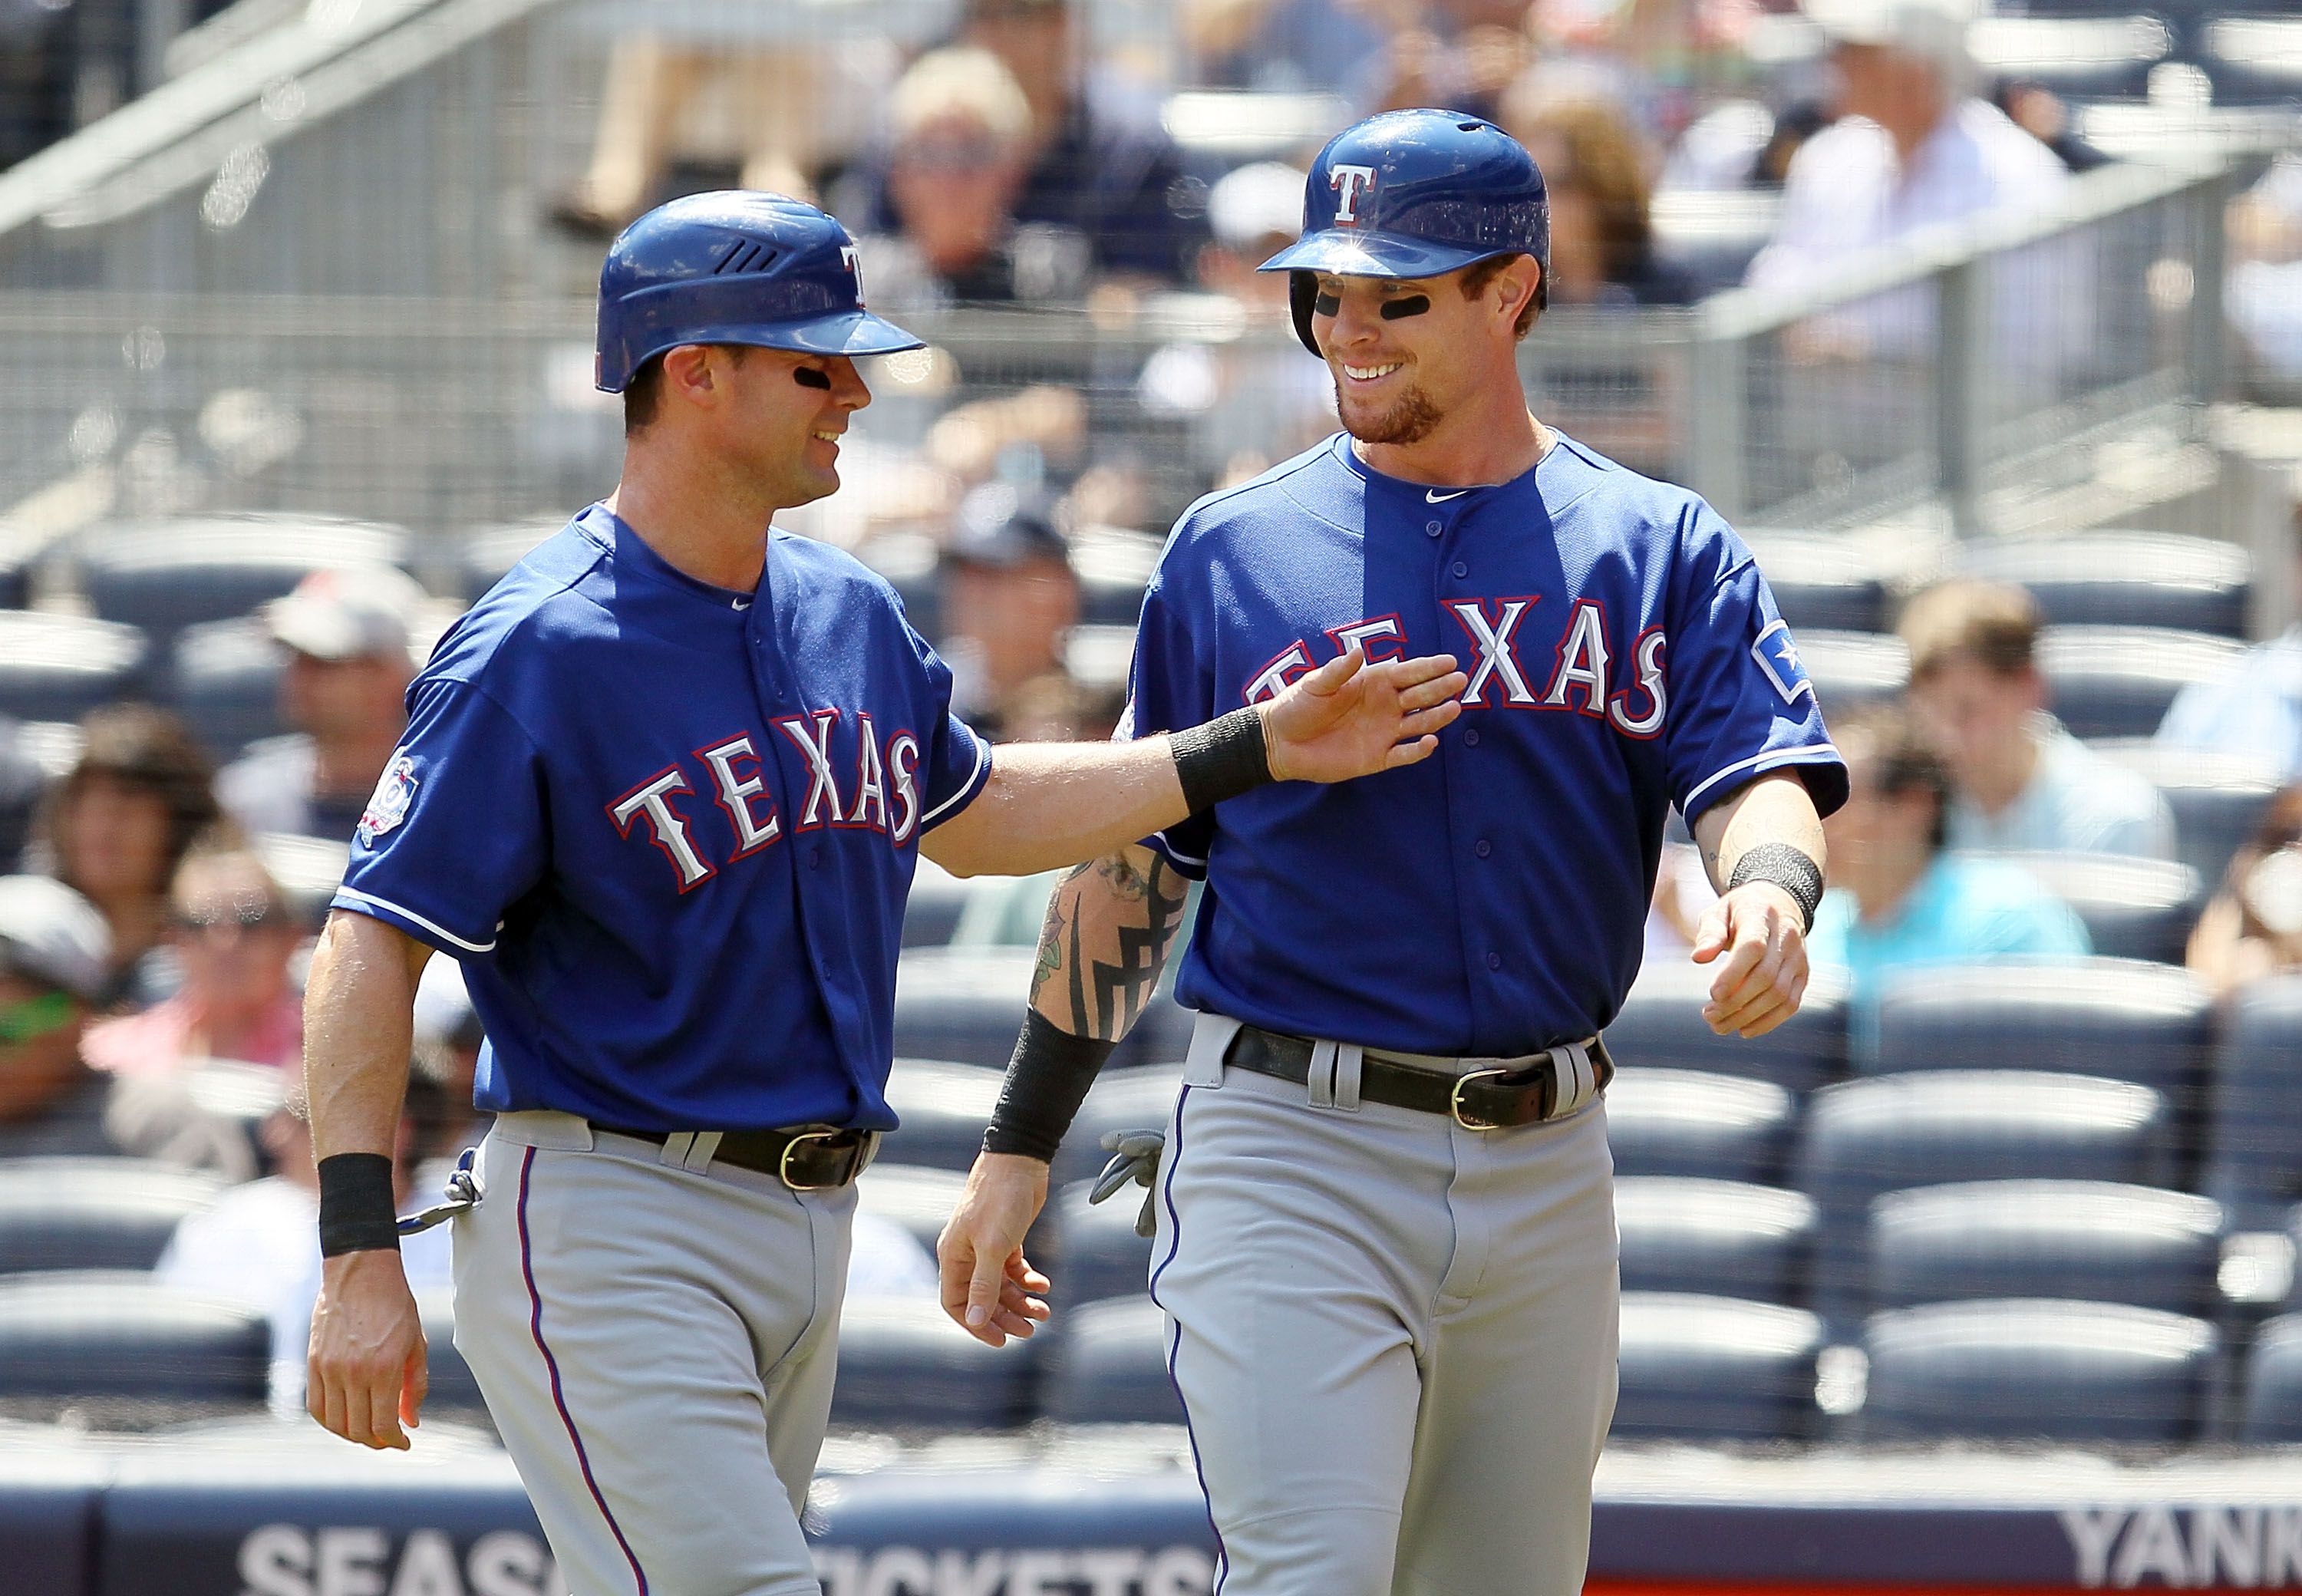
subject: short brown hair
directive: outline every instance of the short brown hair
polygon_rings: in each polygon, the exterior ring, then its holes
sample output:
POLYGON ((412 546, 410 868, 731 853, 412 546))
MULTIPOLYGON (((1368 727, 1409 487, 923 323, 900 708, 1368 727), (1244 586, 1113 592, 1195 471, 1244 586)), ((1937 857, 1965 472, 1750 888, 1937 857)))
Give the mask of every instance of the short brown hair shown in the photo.
MULTIPOLYGON (((660 404, 663 354, 650 357, 634 370, 623 392, 625 431, 627 439, 656 420, 660 404)), ((722 345, 738 363, 749 353, 749 345, 730 344, 722 345)))
MULTIPOLYGON (((53 792, 46 812, 46 834, 53 840, 56 819, 95 781, 105 780, 158 799, 167 811, 168 828, 164 869, 152 890, 163 893, 197 836, 219 819, 221 811, 212 790, 214 767, 181 720, 147 704, 106 705, 89 713, 81 723, 83 743, 79 760, 53 792)), ((71 885, 68 861, 58 858, 58 876, 71 885)))
MULTIPOLYGON (((1487 257, 1462 269, 1458 282, 1464 297, 1467 301, 1480 298, 1504 267, 1521 256, 1514 253, 1487 257)), ((1514 326, 1515 339, 1525 339, 1540 314, 1547 306, 1548 270, 1540 268, 1535 294, 1520 311, 1514 326)))
POLYGON ((2042 618, 2031 596, 2023 588, 1960 579, 1938 584, 1915 596, 1903 610, 1898 629, 1911 656, 1911 680, 1918 683, 1962 659, 2003 676, 2030 671, 2042 618))
POLYGON ((1948 813, 1953 790, 1948 769, 1937 749, 1928 740, 1907 708, 1896 701, 1870 704, 1833 722, 1833 738, 1846 750, 1868 754, 1873 764, 1872 785, 1881 797, 1894 799, 1913 793, 1926 794, 1934 803, 1928 835, 1931 846, 1937 853, 1946 845, 1948 813))

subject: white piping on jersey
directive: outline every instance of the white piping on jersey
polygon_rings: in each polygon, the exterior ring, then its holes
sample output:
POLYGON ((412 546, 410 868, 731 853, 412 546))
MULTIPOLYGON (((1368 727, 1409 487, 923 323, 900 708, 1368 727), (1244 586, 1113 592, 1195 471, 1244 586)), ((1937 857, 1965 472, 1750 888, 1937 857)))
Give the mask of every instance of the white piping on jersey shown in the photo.
POLYGON ((336 895, 354 900, 361 903, 386 910, 423 928, 458 948, 474 953, 491 952, 496 944, 493 938, 484 944, 474 943, 462 938, 426 918, 394 903, 349 887, 340 886, 336 895))
POLYGON ((1174 846, 1171 840, 1161 834, 1160 842, 1162 851, 1165 852, 1172 861, 1191 865, 1204 867, 1209 862, 1206 858, 1189 854, 1174 846))
POLYGON ((1785 763, 1819 762, 1819 756, 1841 757, 1833 743, 1822 743, 1771 750, 1735 762, 1716 772, 1689 791, 1682 805, 1683 811, 1692 811, 1703 793, 1726 777, 1769 761, 1785 763))
POLYGON ((920 825, 922 830, 930 826, 954 806, 975 795, 979 776, 982 775, 989 760, 989 745, 979 734, 975 738, 977 755, 975 765, 965 782, 945 801, 921 817, 920 825))

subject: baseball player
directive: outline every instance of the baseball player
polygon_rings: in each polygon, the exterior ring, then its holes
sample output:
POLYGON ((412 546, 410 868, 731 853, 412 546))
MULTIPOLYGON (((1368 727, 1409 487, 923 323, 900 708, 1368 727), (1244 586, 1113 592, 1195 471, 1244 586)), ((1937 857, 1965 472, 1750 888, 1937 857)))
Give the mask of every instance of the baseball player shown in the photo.
MULTIPOLYGON (((827 1418, 855 1177, 894 1119, 885 1102, 900 917, 920 852, 956 872, 1026 871, 1097 855, 1264 780, 1350 777, 1427 756, 1466 680, 1449 658, 1366 666, 1357 651, 1241 717, 1136 744, 991 749, 948 711, 951 678, 884 582, 838 550, 772 530, 770 515, 836 490, 841 433, 870 397, 853 358, 919 345, 864 308, 848 233, 815 207, 768 194, 725 193, 678 200, 639 220, 613 245, 601 276, 598 383, 626 396, 627 453, 618 489, 531 554, 449 633, 408 692, 409 727, 364 816, 310 975, 307 1066, 320 1180, 324 1284, 311 1337, 309 1408, 331 1430, 367 1446, 403 1448, 424 1395, 423 1342, 397 1252, 387 1153, 408 1058, 412 991, 427 953, 458 957, 487 1037, 475 1096, 499 1117, 466 1176, 455 1224, 456 1335, 577 1596, 794 1596, 819 1589, 797 1520, 827 1418)), ((992 1323, 1026 1335, 1038 1315, 1021 1278, 1001 1295, 992 1323)))
POLYGON ((1717 1031, 1758 1036, 1795 1011, 1808 976, 1802 937, 1823 885, 1822 811, 1842 802, 1847 784, 1787 632, 1746 548, 1700 499, 1603 459, 1528 414, 1514 349, 1542 308, 1548 230, 1543 181, 1525 149, 1485 121, 1426 109, 1379 115, 1336 137, 1308 174, 1303 237, 1263 268, 1290 273, 1295 330, 1332 371, 1345 433, 1182 517, 1145 598, 1124 732, 1141 737, 1200 724, 1283 691, 1348 648, 1402 658, 1446 641, 1468 650, 1465 712, 1431 761, 1344 787, 1248 793, 1072 874, 1049 906, 1034 998, 984 1151, 940 1246, 945 1308, 996 1345, 1002 1288, 1031 1274, 1019 1244, 1046 1194, 1048 1160, 1091 1078, 1155 982, 1191 877, 1206 884, 1177 994, 1199 1017, 1156 1173, 1153 1274, 1231 1596, 1567 1596, 1584 1576, 1591 1474, 1615 1400, 1617 1273, 1602 1092, 1612 1068, 1599 1037, 1634 977, 1668 809, 1685 814, 1722 896, 1701 926, 1693 957, 1717 968, 1705 1015, 1717 1031))

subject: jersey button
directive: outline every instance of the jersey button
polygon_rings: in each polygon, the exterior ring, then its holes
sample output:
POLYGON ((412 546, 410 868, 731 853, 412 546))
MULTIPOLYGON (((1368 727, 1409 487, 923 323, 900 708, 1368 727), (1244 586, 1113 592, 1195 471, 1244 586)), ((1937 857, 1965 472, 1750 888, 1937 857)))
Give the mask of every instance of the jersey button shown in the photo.
POLYGON ((1502 964, 1501 955, 1495 952, 1490 952, 1486 956, 1486 961, 1488 967, 1491 970, 1500 970, 1502 964))
POLYGON ((1467 576, 1467 566, 1466 562, 1457 561, 1450 567, 1453 575, 1458 578, 1462 578, 1467 576))
POLYGON ((1476 747, 1480 740, 1480 734, 1474 727, 1465 731, 1463 735, 1463 741, 1466 746, 1476 747))
POLYGON ((1474 853, 1481 859, 1488 858, 1491 853, 1491 844, 1488 839, 1481 838, 1474 844, 1474 853))
POLYGON ((1427 535, 1433 538, 1439 537, 1443 530, 1442 523, 1435 519, 1427 522, 1424 530, 1427 535))

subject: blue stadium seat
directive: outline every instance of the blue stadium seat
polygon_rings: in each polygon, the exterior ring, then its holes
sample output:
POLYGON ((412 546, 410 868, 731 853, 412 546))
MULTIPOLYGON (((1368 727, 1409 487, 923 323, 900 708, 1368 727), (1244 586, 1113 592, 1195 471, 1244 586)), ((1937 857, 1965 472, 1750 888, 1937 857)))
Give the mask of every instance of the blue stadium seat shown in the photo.
POLYGON ((1846 996, 1844 984, 1827 972, 1817 973, 1797 1015, 1761 1037, 1748 1039, 1713 1033, 1701 1016, 1715 971, 1679 957, 1650 960, 1604 1036, 1608 1048, 1618 1065, 1702 1071, 1768 1081, 1801 1095, 1846 1073, 1846 996))
POLYGON ((1622 1285, 1626 1290, 1693 1293, 1790 1305, 1802 1296, 1815 1222, 1813 1203, 1802 1193, 1739 1182, 1670 1177, 1634 1176, 1618 1180, 1614 1189, 1622 1285))
POLYGON ((918 859, 916 871, 906 904, 902 931, 902 946, 907 949, 920 946, 940 947, 948 944, 972 889, 969 880, 954 876, 923 855, 918 859))
POLYGON ((2094 746, 2154 783, 2172 810, 2176 824, 2178 858, 2196 871, 2208 892, 2220 886, 2232 854, 2256 833, 2271 800, 2283 784, 2275 769, 2248 759, 2159 745, 2155 741, 2137 738, 2100 740, 2094 746))
POLYGON ((475 528, 459 537, 457 574, 461 594, 468 601, 475 601, 534 547, 566 526, 565 517, 550 517, 475 528))
POLYGON ((847 1302, 839 1326, 839 1364, 831 1411, 832 1424, 844 1429, 985 1431, 1016 1428, 1030 1419, 1038 1348, 1036 1336, 994 1350, 969 1336, 934 1303, 881 1298, 847 1302))
POLYGON ((268 1388, 271 1329, 261 1311, 172 1289, 143 1274, 91 1270, 0 1279, 0 1397, 96 1397, 264 1404, 268 1388))
POLYGON ((1146 1193, 1133 1185, 1101 1204, 1089 1204, 1090 1182, 1080 1181, 1063 1187, 1055 1198, 1064 1247, 1062 1274, 1055 1281, 1054 1300, 1068 1316, 1071 1306, 1107 1299, 1141 1297, 1146 1293, 1153 1248, 1153 1239, 1137 1235, 1133 1227, 1146 1193))
POLYGON ((2212 1002, 2200 983, 2183 970, 2136 961, 2096 959, 2054 962, 2020 961, 1929 970, 1888 982, 1880 1003, 1878 1055, 1869 1072, 1883 1074, 1909 1070, 2023 1069, 2063 1071, 2134 1081, 2163 1093, 2178 1113, 2197 1101, 2212 1033, 2212 1002))
POLYGON ((424 1415, 427 1420, 439 1409, 484 1410, 485 1403, 475 1375, 453 1341, 452 1293, 434 1289, 416 1292, 419 1317, 426 1345, 427 1391, 424 1415))
POLYGON ((1817 1415, 1814 1395, 1822 1335, 1816 1315, 1800 1309, 1695 1294, 1626 1291, 1621 1303, 1620 1386, 1611 1433, 1617 1437, 1760 1441, 1798 1439, 1811 1433, 1817 1415))
POLYGON ((0 1275, 45 1271, 98 1269, 149 1270, 157 1261, 182 1218, 208 1205, 223 1187, 219 1178, 132 1158, 41 1157, 0 1161, 0 1275))
POLYGON ((2018 853, 2003 856, 2025 869, 2076 912, 2085 925, 2096 955, 2178 965, 2183 963, 2188 940, 2205 896, 2197 872, 2185 864, 2169 861, 2079 853, 2018 853))
MULTIPOLYGON (((2051 537, 1979 540, 1962 546, 1958 559, 1962 575, 2023 587, 2032 595, 2049 626, 2145 626, 2244 638, 2251 594, 2251 558, 2245 548, 2227 541, 2158 533, 2111 531, 2051 537)), ((2057 20, 1994 18, 1978 26, 2019 33, 2039 29, 2047 34, 2103 28, 2105 21, 2065 22, 2057 20)), ((2106 21, 2110 29, 2163 30, 2154 19, 2130 17, 2106 21)))
POLYGON ((177 634, 171 654, 168 701, 219 762, 229 762, 252 742, 286 733, 278 705, 279 681, 282 668, 281 651, 260 621, 246 617, 194 625, 177 634))
POLYGON ((2169 1119, 2160 1095, 2130 1082, 2045 1072, 1944 1070, 1844 1082, 1819 1091, 1810 1103, 1794 1183, 1818 1205, 1812 1300, 1837 1334, 1851 1336, 1867 1306, 1867 1248, 1871 1202, 1889 1191, 1951 1182, 2023 1178, 2062 1179, 2151 1184, 2165 1164, 2169 1119))
MULTIPOLYGON (((1992 16, 1979 19, 1969 28, 1969 48, 1988 76, 2037 83, 2065 97, 2139 97, 2145 89, 2150 67, 2165 57, 2171 42, 2167 27, 2155 17, 2137 16, 2095 18, 1992 16)), ((2095 537, 2021 541, 2053 543, 2094 542, 2095 537)), ((2095 534, 2105 540, 2152 534, 2095 534)))
POLYGON ((252 839, 253 846, 298 920, 315 931, 326 919, 330 903, 349 863, 349 838, 315 837, 279 833, 263 833, 252 839))
POLYGON ((1772 1083, 1700 1071, 1642 1067, 1621 1068, 1606 1096, 1609 1140, 1618 1176, 1657 1175, 1769 1183, 1783 1170, 1797 1109, 1792 1094, 1772 1083))
POLYGON ((22 609, 29 603, 30 597, 30 575, 33 557, 21 549, 0 552, 0 608, 22 609))
POLYGON ((145 696, 150 648, 143 633, 137 628, 80 617, 39 611, 0 610, 0 712, 24 721, 73 722, 104 702, 145 696))
MULTIPOLYGON (((2213 83, 2216 103, 2226 105, 2272 105, 2289 102, 2302 96, 2302 19, 2289 15, 2217 16, 2203 27, 2204 64, 2213 83)), ((2256 0, 2255 9, 2262 13, 2275 9, 2272 0, 2256 0)))
POLYGON ((1869 1258, 1871 1302, 1881 1308, 1985 1298, 2052 1298, 2118 1303, 2203 1317, 2214 1314, 2222 1219, 2218 1205, 2196 1195, 2138 1186, 2099 1182, 2014 1180, 1924 1187, 1882 1195, 1872 1205, 1869 1258))
POLYGON ((2049 682, 2052 708, 2072 735, 2085 739, 2143 736, 2154 734, 2176 694, 2187 685, 2221 680, 2243 652, 2243 645, 2231 639, 2200 632, 2147 626, 2049 626, 2040 634, 2037 661, 2049 682))
POLYGON ((1780 613, 1803 643, 1811 631, 1879 634, 1888 629, 1886 584, 1874 559, 1844 536, 1789 532, 1750 531, 1745 539, 1776 598, 1780 613))
POLYGON ((1105 526, 1088 526, 1077 530, 1071 538, 1070 559, 1081 586, 1081 624, 1122 626, 1131 634, 1140 616, 1145 591, 1164 546, 1161 538, 1123 529, 1105 526))
POLYGON ((1897 698, 1906 686, 1909 674, 1909 651, 1899 637, 1890 634, 1820 629, 1798 632, 1794 640, 1826 714, 1841 715, 1897 698))
POLYGON ((1100 1138, 1111 1130, 1164 1130, 1171 1119, 1180 1090, 1180 1070, 1163 1068, 1107 1072, 1092 1087, 1054 1161, 1052 1179, 1063 1185, 1096 1175, 1110 1155, 1100 1145, 1100 1138))
POLYGON ((2245 1397, 2237 1439, 2248 1444, 2302 1444, 2302 1312, 2268 1321, 2257 1332, 2248 1361, 2245 1397))
MULTIPOLYGON (((957 1205, 965 1183, 963 1174, 948 1169, 923 1167, 882 1161, 874 1163, 857 1181, 858 1211, 871 1213, 901 1226, 932 1254, 942 1230, 957 1205)), ((1026 1239, 1026 1252, 1035 1264, 1051 1270, 1060 1267, 1062 1258, 1060 1217, 1054 1204, 1042 1213, 1026 1239)))
MULTIPOLYGON (((1031 947, 910 949, 899 963, 895 1014, 895 1055, 944 1059, 1003 1069, 1010 1060, 1024 1013, 1037 951, 1031 947)), ((1155 995, 1110 1061, 1114 1069, 1151 1063, 1180 1063, 1188 1048, 1192 1016, 1164 992, 1155 995)))
POLYGON ((1865 1340, 1869 1361, 1867 1396, 1860 1426, 1868 1435, 2173 1444, 2197 1439, 2202 1429, 2220 1341, 2214 1326, 2202 1320, 2123 1305, 2014 1299, 1937 1304, 1882 1313, 1870 1319, 1865 1340))
POLYGON ((1183 1424, 1186 1413, 1169 1371, 1166 1321, 1159 1307, 1146 1298, 1091 1302, 1067 1312, 1059 1344, 1052 1346, 1043 1409, 1046 1417, 1063 1424, 1183 1424))
POLYGON ((2302 1195, 2302 975, 2290 974, 2261 980, 2244 990, 2231 1010, 2216 1061, 2212 1113, 2201 1189, 2225 1206, 2234 1231, 2265 1231, 2278 1227, 2288 1206, 2302 1195))
POLYGON ((80 538, 73 550, 83 589, 98 617, 140 626, 160 644, 189 625, 244 616, 289 592, 311 572, 407 565, 410 550, 409 534, 399 527, 322 517, 276 515, 206 517, 119 525, 80 538))
POLYGON ((885 1161, 965 1173, 980 1150, 983 1133, 998 1096, 1003 1076, 976 1065, 927 1060, 896 1059, 885 1094, 901 1125, 885 1138, 879 1156, 885 1161))

